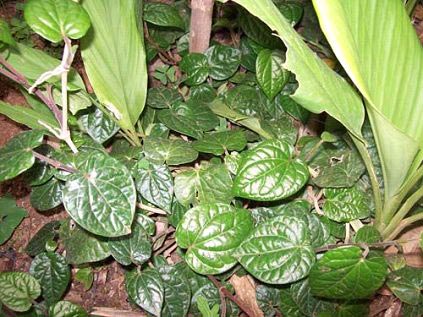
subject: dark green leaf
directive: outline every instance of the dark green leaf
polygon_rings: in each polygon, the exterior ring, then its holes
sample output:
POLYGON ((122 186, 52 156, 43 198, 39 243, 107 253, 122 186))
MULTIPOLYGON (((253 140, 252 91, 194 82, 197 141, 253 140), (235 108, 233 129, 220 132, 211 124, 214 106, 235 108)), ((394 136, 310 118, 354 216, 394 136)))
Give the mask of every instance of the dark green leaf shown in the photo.
POLYGON ((195 271, 201 274, 217 274, 225 272, 235 265, 237 261, 233 256, 233 252, 247 236, 253 227, 253 222, 248 210, 235 208, 225 204, 216 203, 214 204, 203 204, 188 210, 179 224, 176 231, 176 240, 179 246, 186 249, 185 259, 189 266, 195 271))
POLYGON ((241 54, 240 50, 228 46, 218 45, 214 45, 207 50, 205 54, 207 57, 209 68, 209 73, 210 77, 216 80, 223 80, 227 79, 233 75, 237 70, 240 64, 241 58, 241 54))
POLYGON ((176 228, 179 223, 182 219, 188 208, 179 203, 177 200, 174 200, 172 204, 171 213, 168 218, 169 222, 172 226, 176 228))
POLYGON ((296 119, 301 121, 301 122, 305 123, 309 120, 310 112, 308 111, 293 100, 293 99, 286 95, 280 95, 276 97, 276 101, 281 104, 282 107, 284 111, 296 119))
POLYGON ((31 239, 26 247, 25 251, 31 256, 35 256, 45 251, 45 246, 48 241, 53 241, 58 235, 58 230, 61 224, 60 221, 53 221, 44 225, 31 239))
POLYGON ((399 270, 391 272, 389 276, 387 281, 387 285, 394 294, 403 302, 407 303, 411 305, 418 305, 423 303, 423 297, 422 293, 423 287, 423 269, 406 266, 399 270))
POLYGON ((159 26, 170 27, 174 27, 178 28, 183 29, 185 28, 185 24, 178 11, 174 6, 168 4, 162 3, 150 3, 146 2, 144 6, 144 17, 143 15, 144 20, 148 22, 159 26))
POLYGON ((418 305, 410 305, 406 303, 404 303, 402 307, 403 317, 411 317, 422 316, 423 314, 423 305, 422 303, 418 305))
POLYGON ((50 307, 49 312, 49 317, 88 317, 88 314, 83 308, 76 304, 66 301, 61 301, 50 307))
POLYGON ((144 140, 144 153, 147 159, 153 162, 158 164, 162 164, 166 162, 169 165, 178 165, 188 163, 196 160, 198 156, 198 152, 194 150, 189 142, 184 141, 180 139, 168 139, 156 137, 149 137, 144 140))
POLYGON ((278 9, 291 24, 293 26, 294 26, 301 20, 303 13, 303 8, 301 4, 299 3, 282 3, 284 4, 277 5, 278 9))
POLYGON ((217 155, 221 155, 229 151, 240 151, 246 147, 247 141, 246 137, 244 132, 240 130, 228 130, 230 131, 214 132, 216 133, 205 134, 203 138, 194 142, 193 141, 193 146, 197 151, 207 153, 211 153, 217 155))
POLYGON ((164 291, 163 283, 159 274, 156 269, 149 268, 142 271, 134 270, 130 271, 125 274, 125 284, 128 295, 135 303, 148 312, 153 315, 159 317, 162 309, 164 298, 164 291))
POLYGON ((303 317, 305 316, 301 311, 297 304, 293 299, 292 297, 291 290, 289 289, 282 289, 280 293, 280 310, 284 315, 286 317, 303 317))
POLYGON ((329 307, 321 311, 318 316, 321 317, 356 317, 369 316, 369 303, 365 302, 364 303, 356 302, 358 303, 350 302, 340 302, 338 303, 333 303, 332 307, 329 307))
POLYGON ((43 296, 47 303, 50 305, 60 300, 65 292, 70 281, 71 274, 70 273, 70 269, 64 257, 53 252, 45 252, 37 255, 33 260, 29 269, 29 273, 37 279, 41 286, 43 296))
MULTIPOLYGON (((256 61, 258 52, 254 49, 259 47, 259 45, 254 42, 250 39, 246 37, 242 37, 241 40, 240 46, 242 57, 241 55, 241 60, 240 64, 249 71, 251 72, 255 72, 256 70, 256 61)), ((261 49, 263 49, 262 46, 261 49)))
POLYGON ((90 109, 90 111, 80 116, 79 120, 81 124, 88 134, 97 142, 101 144, 110 139, 119 129, 119 127, 109 116, 99 109, 95 107, 95 108, 90 109))
POLYGON ((178 101, 182 101, 182 97, 176 89, 171 89, 164 87, 155 87, 148 90, 147 100, 146 102, 150 107, 158 109, 162 109, 171 108, 172 104, 178 101))
POLYGON ((366 225, 359 229, 356 233, 354 237, 354 243, 376 243, 382 241, 382 237, 380 233, 374 226, 366 225))
POLYGON ((33 187, 30 197, 31 206, 40 211, 44 211, 52 209, 58 206, 62 203, 62 193, 64 185, 61 181, 53 177, 48 181, 42 185, 33 187))
POLYGON ((185 83, 189 86, 193 86, 198 85, 202 83, 206 80, 209 75, 209 67, 207 58, 204 54, 198 53, 190 53, 183 57, 183 58, 179 66, 180 66, 181 71, 187 74, 187 78, 185 79, 185 83))
POLYGON ((200 103, 205 103, 213 101, 216 97, 216 93, 215 89, 210 85, 208 84, 204 84, 197 86, 193 86, 190 90, 190 99, 200 103))
POLYGON ((261 143, 247 153, 243 158, 240 164, 234 183, 234 192, 236 196, 261 201, 272 201, 282 199, 292 195, 302 188, 308 179, 308 168, 301 160, 293 158, 293 147, 283 140, 269 140, 261 143))
POLYGON ((41 294, 41 288, 37 280, 33 277, 27 273, 21 272, 0 272, 0 301, 6 306, 14 311, 20 312, 24 312, 30 309, 34 300, 38 298, 41 294))
POLYGON ((17 207, 14 199, 10 196, 0 197, 0 245, 6 242, 12 235, 15 229, 20 223, 24 218, 28 216, 28 214, 26 210, 22 208, 17 207))
POLYGON ((387 264, 384 258, 379 255, 370 253, 367 258, 363 258, 362 251, 359 247, 350 247, 340 248, 326 252, 320 260, 315 264, 310 272, 310 286, 313 294, 317 296, 338 299, 344 299, 349 300, 369 297, 379 288, 383 285, 387 272, 387 264))
MULTIPOLYGON (((260 308, 263 312, 265 317, 274 317, 276 312, 276 307, 279 306, 280 296, 280 289, 269 286, 263 285, 258 285, 256 288, 256 299, 258 304, 260 308)), ((285 314, 285 311, 282 312, 285 314)))

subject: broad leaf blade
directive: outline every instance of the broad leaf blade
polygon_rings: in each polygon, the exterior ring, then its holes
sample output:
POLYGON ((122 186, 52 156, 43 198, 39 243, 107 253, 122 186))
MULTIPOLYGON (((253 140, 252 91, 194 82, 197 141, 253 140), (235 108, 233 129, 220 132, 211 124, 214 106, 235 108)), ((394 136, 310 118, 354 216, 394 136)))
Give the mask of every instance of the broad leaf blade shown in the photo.
POLYGON ((23 312, 29 310, 32 305, 32 302, 36 299, 41 295, 41 289, 40 285, 36 279, 27 273, 21 272, 0 272, 0 300, 4 305, 13 310, 19 312, 23 312))
POLYGON ((25 217, 29 216, 25 209, 17 207, 14 199, 8 196, 0 198, 0 245, 6 242, 12 235, 15 229, 25 217))

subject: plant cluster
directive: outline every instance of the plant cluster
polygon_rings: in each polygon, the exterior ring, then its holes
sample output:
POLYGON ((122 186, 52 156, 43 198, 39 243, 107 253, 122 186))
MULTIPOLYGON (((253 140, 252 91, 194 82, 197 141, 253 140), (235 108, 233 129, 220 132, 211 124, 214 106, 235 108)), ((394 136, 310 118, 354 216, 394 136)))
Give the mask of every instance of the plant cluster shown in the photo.
MULTIPOLYGON (((76 278, 89 290, 94 276, 90 266, 111 257, 125 268, 125 286, 130 301, 153 316, 238 316, 242 311, 249 316, 367 316, 369 300, 384 283, 402 301, 403 316, 420 316, 423 311, 423 270, 407 266, 401 254, 391 261, 385 258, 383 251, 389 245, 401 249, 402 240, 394 240, 407 227, 423 219, 423 51, 400 1, 316 0, 313 1, 234 0, 232 3, 216 3, 212 30, 223 38, 215 37, 206 52, 189 52, 190 8, 185 0, 169 4, 136 0, 27 0, 24 7, 25 21, 36 34, 53 43, 64 43, 62 60, 15 40, 6 21, 0 20, 0 73, 20 85, 29 107, 20 107, 0 101, 0 113, 32 129, 15 136, 0 151, 0 182, 21 175, 32 188, 31 205, 41 213, 63 205, 70 218, 46 224, 31 240, 25 251, 34 257, 29 272, 0 272, 0 301, 5 311, 23 312, 22 316, 88 316, 78 305, 62 300, 70 281, 70 267, 77 268, 76 278), (255 305, 241 300, 239 278, 254 279, 255 305), (71 63, 80 50, 91 87, 88 89, 71 63), (321 134, 311 133, 307 123, 324 117, 321 134), (351 83, 338 73, 335 60, 338 59, 351 83), (381 12, 391 17, 387 22, 376 17, 381 12), (148 79, 148 66, 154 67, 148 79), (327 117, 312 114, 326 112, 327 117), (401 71, 394 64, 401 63, 401 71)), ((10 197, 0 198, 0 244, 7 241, 26 214, 10 197)))

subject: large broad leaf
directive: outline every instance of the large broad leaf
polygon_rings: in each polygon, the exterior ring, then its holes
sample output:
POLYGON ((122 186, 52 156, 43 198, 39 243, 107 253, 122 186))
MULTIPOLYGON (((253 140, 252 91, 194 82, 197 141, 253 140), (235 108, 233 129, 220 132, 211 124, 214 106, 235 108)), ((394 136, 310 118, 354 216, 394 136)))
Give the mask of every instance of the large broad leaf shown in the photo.
MULTIPOLYGON (((343 0, 329 0, 317 1, 313 1, 321 26, 334 52, 346 71, 367 101, 369 115, 383 165, 387 198, 391 197, 402 184, 417 153, 423 147, 423 126, 421 122, 423 114, 423 50, 401 1, 343 0), (390 19, 379 19, 375 17, 382 11, 390 19)), ((421 161, 423 155, 418 154, 416 167, 421 161)))
POLYGON ((144 153, 147 159, 155 163, 161 164, 165 162, 169 165, 178 165, 188 163, 193 161, 197 159, 198 155, 197 151, 193 149, 190 143, 179 139, 167 139, 159 137, 149 137, 144 140, 144 153))
POLYGON ((240 130, 228 130, 230 131, 225 131, 207 134, 201 139, 193 142, 193 146, 197 151, 207 153, 211 153, 215 155, 221 155, 229 151, 239 151, 243 150, 247 143, 247 140, 244 132, 240 130))
POLYGON ((24 12, 25 19, 29 26, 37 33, 48 40, 55 43, 60 42, 65 36, 72 39, 78 39, 84 36, 90 26, 90 20, 87 13, 80 4, 70 0, 30 0, 25 3, 24 12))
POLYGON ((308 179, 308 171, 307 167, 301 160, 293 158, 293 148, 286 142, 282 140, 269 140, 261 143, 257 146, 249 151, 243 158, 238 169, 237 175, 234 181, 234 186, 233 190, 236 196, 262 201, 272 201, 282 199, 290 196, 302 188, 308 179))
POLYGON ((144 14, 143 16, 144 20, 155 25, 166 27, 174 27, 184 29, 185 25, 184 21, 179 14, 177 8, 171 5, 164 3, 146 3, 144 7, 144 14))
POLYGON ((45 252, 36 256, 32 262, 29 272, 33 276, 38 280, 42 288, 43 297, 49 305, 59 301, 66 290, 71 277, 70 270, 65 258, 60 255, 53 252, 45 252))
POLYGON ((0 272, 0 301, 6 306, 14 311, 21 312, 29 310, 32 305, 32 302, 36 299, 41 295, 41 289, 40 285, 36 279, 27 273, 19 272, 0 272))
POLYGON ((119 126, 112 120, 113 119, 98 108, 91 108, 88 112, 83 114, 79 119, 83 127, 86 131, 96 142, 101 143, 105 142, 113 136, 119 130, 119 126))
POLYGON ((88 317, 88 313, 80 306, 76 304, 66 301, 62 301, 58 302, 49 308, 49 316, 52 317, 88 317))
POLYGON ((293 28, 288 21, 277 8, 271 0, 263 0, 259 1, 251 0, 233 0, 237 3, 244 7, 252 14, 256 16, 269 26, 271 30, 276 31, 283 41, 287 48, 286 61, 283 67, 294 73, 299 83, 299 86, 292 98, 297 102, 307 109, 315 113, 319 113, 325 111, 335 118, 348 128, 352 133, 361 138, 361 129, 364 119, 364 111, 360 97, 355 92, 349 84, 341 77, 334 72, 315 54, 311 50, 304 42, 301 37, 293 28))
POLYGON ((387 272, 387 264, 384 258, 380 255, 371 253, 365 258, 362 254, 362 250, 358 247, 351 247, 340 248, 326 252, 322 258, 315 264, 310 272, 310 277, 309 277, 311 289, 313 294, 318 296, 337 299, 343 299, 350 300, 370 297, 377 289, 383 285, 387 272))
POLYGON ((423 304, 423 297, 422 293, 423 287, 423 268, 416 268, 407 266, 399 270, 395 271, 390 274, 388 278, 387 285, 396 296, 403 302, 413 305, 423 304))
POLYGON ((228 78, 234 74, 238 68, 240 63, 241 58, 241 54, 240 50, 228 46, 220 45, 214 45, 208 49, 205 53, 207 57, 209 66, 209 73, 210 77, 216 80, 224 80, 228 78))
POLYGON ((44 211, 52 209, 58 206, 62 203, 63 191, 64 183, 54 177, 42 185, 33 187, 30 197, 31 206, 40 211, 44 211))
POLYGON ((224 272, 228 270, 235 265, 237 261, 233 254, 235 250, 247 236, 253 228, 253 221, 248 211, 244 209, 235 208, 225 204, 216 203, 214 204, 202 204, 187 211, 177 228, 176 235, 176 240, 179 246, 186 249, 185 259, 189 266, 195 271, 201 274, 216 274, 224 272))
POLYGON ((63 193, 63 203, 67 211, 76 222, 88 231, 102 236, 113 237, 125 235, 130 233, 135 211, 136 195, 135 186, 130 173, 126 167, 117 160, 100 151, 92 151, 92 152, 80 154, 77 158, 77 166, 78 172, 70 176, 66 183, 63 193))
POLYGON ((4 147, 0 149, 0 181, 11 179, 32 167, 35 161, 35 158, 32 152, 33 149, 41 145, 43 138, 43 133, 34 129, 33 131, 29 131, 23 132, 12 138, 4 147))
POLYGON ((133 127, 142 111, 146 100, 147 78, 146 59, 142 34, 137 25, 137 18, 138 1, 132 0, 124 1, 106 0, 102 1, 90 0, 84 0, 83 6, 91 17, 92 27, 82 41, 82 55, 87 73, 96 95, 104 106, 116 119, 122 128, 133 131, 133 127))
POLYGON ((14 199, 8 196, 0 198, 0 245, 6 242, 12 235, 15 229, 25 217, 29 216, 25 209, 17 207, 14 199))
POLYGON ((306 223, 300 218, 293 216, 286 216, 282 215, 272 219, 260 225, 245 239, 236 252, 239 261, 253 276, 266 283, 273 284, 284 284, 293 282, 305 277, 308 273, 315 260, 315 254, 311 243, 309 230, 306 223))

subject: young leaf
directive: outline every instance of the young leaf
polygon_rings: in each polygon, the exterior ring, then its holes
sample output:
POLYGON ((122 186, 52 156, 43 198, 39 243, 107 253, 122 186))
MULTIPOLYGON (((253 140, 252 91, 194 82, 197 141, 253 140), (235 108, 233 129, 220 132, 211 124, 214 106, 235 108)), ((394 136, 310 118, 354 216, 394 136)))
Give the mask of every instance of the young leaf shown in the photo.
POLYGON ((144 20, 155 25, 166 27, 173 27, 178 28, 183 30, 185 28, 185 24, 178 11, 176 7, 165 3, 145 3, 144 8, 144 17, 143 15, 144 20))
POLYGON ((125 285, 128 295, 136 304, 154 316, 160 317, 164 299, 164 287, 160 275, 156 269, 149 268, 140 272, 136 269, 129 271, 125 274, 125 285))
POLYGON ((210 310, 210 308, 208 302, 203 296, 198 296, 197 299, 197 306, 202 315, 202 317, 218 317, 219 307, 216 303, 210 310))
POLYGON ((253 232, 245 239, 236 251, 236 255, 239 261, 246 270, 258 279, 266 283, 273 284, 284 284, 293 282, 305 277, 308 273, 315 260, 315 255, 314 250, 311 244, 309 230, 306 223, 300 218, 293 216, 287 216, 281 215, 265 222, 257 226, 253 232))
POLYGON ((240 151, 244 149, 247 143, 247 140, 243 131, 239 130, 230 130, 228 131, 218 132, 207 134, 205 134, 203 138, 194 142, 193 141, 193 146, 197 151, 205 153, 211 153, 215 155, 221 155, 229 151, 240 151))
POLYGON ((244 209, 235 208, 225 204, 217 203, 213 204, 202 204, 187 211, 177 228, 176 233, 176 240, 179 246, 186 249, 185 259, 188 265, 195 271, 201 274, 217 274, 222 273, 228 270, 236 264, 236 260, 233 255, 234 251, 247 236, 253 228, 253 221, 248 211, 244 209))
POLYGON ((8 23, 2 19, 0 19, 0 50, 3 46, 3 44, 14 46, 16 45, 16 43, 10 31, 10 29, 8 23))
POLYGON ((45 251, 45 246, 48 241, 53 241, 58 235, 58 230, 61 224, 60 221, 53 221, 44 225, 32 238, 29 242, 25 249, 28 254, 33 257, 45 251))
POLYGON ((269 140, 261 143, 247 153, 243 158, 240 164, 234 183, 233 191, 236 196, 261 201, 274 201, 288 197, 300 190, 308 180, 308 171, 307 167, 301 160, 292 158, 293 149, 286 141, 280 140, 269 140))
POLYGON ((354 243, 376 243, 382 241, 382 237, 378 230, 373 226, 369 225, 366 225, 359 229, 356 233, 354 237, 354 243))
POLYGON ((52 209, 58 206, 62 203, 62 196, 64 184, 59 180, 53 177, 45 183, 41 185, 33 187, 30 197, 31 206, 40 211, 44 211, 52 209))
POLYGON ((34 130, 32 131, 25 131, 12 138, 4 147, 0 149, 0 181, 11 179, 32 167, 35 161, 35 158, 32 153, 32 149, 33 149, 41 145, 43 140, 43 133, 40 131, 34 130))
POLYGON ((0 245, 6 242, 12 235, 15 229, 20 223, 24 218, 28 216, 28 214, 26 210, 22 208, 17 207, 15 201, 12 197, 6 196, 4 197, 0 197, 0 245))
POLYGON ((101 144, 108 140, 119 130, 119 126, 106 114, 98 108, 94 108, 80 116, 79 120, 83 127, 90 136, 97 142, 101 144))
POLYGON ((157 137, 149 137, 144 140, 144 153, 147 159, 153 162, 158 164, 162 164, 166 162, 169 165, 178 165, 188 163, 196 160, 198 156, 198 152, 193 149, 190 143, 179 139, 168 139, 157 137))
POLYGON ((49 317, 88 317, 88 313, 80 306, 76 304, 66 301, 60 301, 55 304, 49 308, 49 317))
POLYGON ((75 275, 75 280, 79 282, 84 286, 84 290, 87 291, 91 288, 94 280, 94 275, 93 271, 91 267, 88 267, 84 268, 78 269, 75 275))
POLYGON ((309 278, 311 290, 314 295, 329 298, 350 300, 370 297, 375 291, 383 285, 387 272, 387 264, 385 260, 382 256, 369 254, 366 259, 362 256, 362 250, 358 247, 350 247, 340 248, 326 252, 322 258, 311 269, 309 278))
POLYGON ((399 270, 391 272, 389 276, 388 275, 387 285, 394 294, 403 302, 407 303, 411 305, 418 305, 423 303, 423 297, 422 293, 423 287, 423 269, 406 266, 399 270))
POLYGON ((172 104, 179 101, 183 101, 182 97, 176 89, 171 89, 164 87, 155 87, 148 90, 147 100, 146 102, 150 107, 158 109, 162 109, 171 108, 172 104))
POLYGON ((30 274, 37 279, 41 286, 43 296, 47 303, 50 305, 60 300, 67 288, 71 277, 70 270, 65 258, 58 254, 53 252, 45 252, 37 255, 32 262, 29 271, 30 274))
POLYGON ((81 153, 77 158, 77 166, 78 172, 71 175, 67 181, 63 193, 63 203, 67 211, 76 222, 88 231, 101 236, 114 237, 125 235, 130 233, 135 211, 136 195, 135 186, 130 173, 127 168, 115 159, 100 151, 93 151, 86 153, 81 153))
POLYGON ((209 71, 210 77, 216 80, 223 80, 227 79, 233 75, 237 70, 240 64, 241 56, 241 52, 237 49, 228 46, 218 45, 214 45, 207 50, 205 54, 207 57, 209 67, 209 71))
POLYGON ((30 309, 34 300, 38 298, 41 294, 41 289, 40 285, 36 279, 27 273, 21 272, 0 272, 0 301, 6 306, 14 311, 20 312, 24 312, 30 309))

